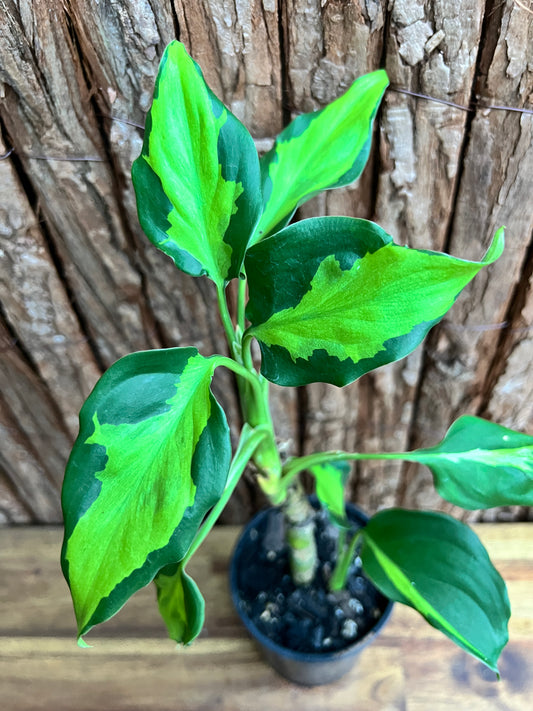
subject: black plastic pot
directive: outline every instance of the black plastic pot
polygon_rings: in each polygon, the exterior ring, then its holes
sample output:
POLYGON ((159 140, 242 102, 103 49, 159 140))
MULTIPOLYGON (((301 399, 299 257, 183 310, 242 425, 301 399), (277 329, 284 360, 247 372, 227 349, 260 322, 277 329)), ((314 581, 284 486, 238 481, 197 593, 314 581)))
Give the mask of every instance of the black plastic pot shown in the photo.
MULTIPOLYGON (((268 586, 269 573, 265 567, 265 581, 257 564, 257 556, 255 551, 261 538, 269 528, 268 535, 272 535, 272 525, 268 526, 269 516, 280 516, 276 509, 268 509, 256 515, 244 529, 236 545, 230 565, 230 587, 233 604, 243 623, 258 645, 264 657, 276 671, 289 680, 295 683, 308 686, 320 685, 330 683, 342 677, 352 668, 359 653, 377 635, 391 614, 393 602, 384 597, 369 583, 379 602, 378 607, 373 611, 381 613, 373 617, 366 632, 344 648, 337 651, 303 652, 290 649, 274 641, 259 629, 249 613, 250 601, 245 599, 242 580, 247 566, 253 565, 258 587, 264 582, 268 586)), ((368 517, 357 508, 349 504, 347 508, 349 518, 356 524, 363 525, 368 521, 368 517)))

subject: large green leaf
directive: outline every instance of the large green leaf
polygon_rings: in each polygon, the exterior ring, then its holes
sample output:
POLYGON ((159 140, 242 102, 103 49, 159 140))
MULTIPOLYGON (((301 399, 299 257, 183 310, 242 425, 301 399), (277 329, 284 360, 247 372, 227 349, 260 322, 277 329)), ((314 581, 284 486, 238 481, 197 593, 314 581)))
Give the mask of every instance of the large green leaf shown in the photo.
POLYGON ((383 69, 365 75, 355 81, 347 92, 320 111, 301 115, 291 122, 278 137, 274 146, 261 160, 261 171, 263 186, 264 211, 253 239, 255 242, 286 225, 298 206, 323 190, 344 186, 356 180, 361 173, 369 156, 373 121, 388 82, 387 75, 383 69))
POLYGON ((186 572, 181 563, 176 566, 169 566, 157 574, 154 581, 157 589, 157 600, 160 613, 167 627, 170 638, 178 643, 189 644, 198 636, 202 629, 205 615, 205 602, 194 580, 186 572))
POLYGON ((224 414, 209 389, 217 358, 203 358, 194 347, 174 349, 134 353, 119 360, 100 379, 80 412, 80 431, 67 466, 62 497, 65 525, 62 566, 71 590, 80 636, 115 613, 136 590, 150 582, 161 568, 179 561, 184 557, 206 512, 220 498, 228 474, 231 449, 228 426, 224 414))
POLYGON ((261 369, 266 378, 281 385, 295 386, 320 381, 342 386, 375 368, 403 357, 419 345, 430 328, 446 314, 460 292, 482 267, 497 260, 503 248, 503 230, 498 231, 484 259, 480 263, 458 259, 446 254, 411 249, 393 244, 390 236, 374 223, 354 218, 324 217, 301 221, 254 245, 247 253, 246 270, 249 282, 249 300, 247 316, 251 323, 247 336, 254 336, 259 342, 263 358, 261 369))
POLYGON ((435 447, 410 453, 408 459, 427 465, 432 471, 436 488, 441 496, 452 503, 467 509, 489 508, 510 505, 533 506, 533 437, 473 416, 463 416, 453 424, 440 444, 435 447))
POLYGON ((508 639, 507 625, 511 613, 505 583, 492 564, 486 551, 476 534, 467 526, 444 514, 391 509, 382 511, 373 517, 363 532, 362 562, 364 570, 377 587, 390 598, 408 605, 419 611, 429 623, 441 631, 461 647, 481 660, 493 670, 497 672, 497 660, 508 639))
POLYGON ((150 240, 173 259, 179 268, 194 276, 206 274, 219 285, 239 275, 245 250, 262 208, 259 161, 253 141, 247 129, 227 110, 206 85, 199 67, 189 56, 180 42, 171 42, 163 55, 156 83, 153 103, 147 118, 142 153, 134 163, 132 173, 137 200, 140 223, 150 240))

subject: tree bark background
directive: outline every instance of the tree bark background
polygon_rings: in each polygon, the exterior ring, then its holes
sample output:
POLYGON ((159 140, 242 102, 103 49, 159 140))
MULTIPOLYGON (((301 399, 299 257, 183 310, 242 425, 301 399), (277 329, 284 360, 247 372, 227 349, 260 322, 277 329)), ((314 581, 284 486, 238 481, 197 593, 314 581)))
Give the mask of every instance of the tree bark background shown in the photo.
MULTIPOLYGON (((101 372, 117 358, 135 349, 195 344, 206 354, 225 351, 211 284, 176 272, 171 262, 148 243, 138 226, 130 175, 131 161, 138 155, 158 62, 167 42, 178 36, 201 66, 213 90, 248 127, 262 151, 294 114, 319 108, 339 96, 359 74, 384 66, 392 79, 378 120, 373 154, 362 179, 355 186, 323 194, 300 209, 300 215, 343 214, 374 218, 402 244, 449 251, 458 256, 479 260, 497 226, 506 225, 507 250, 497 264, 481 274, 422 346, 405 360, 371 373, 345 389, 319 385, 294 390, 273 388, 272 403, 279 436, 289 453, 328 448, 391 450, 436 443, 459 413, 481 414, 510 427, 533 433, 533 294, 533 3, 510 0, 395 0, 389 4, 379 0, 160 0, 48 0, 0 0, 0 154, 7 156, 0 163, 0 522, 59 522, 59 492, 66 458, 77 430, 77 412, 101 372)), ((391 463, 369 463, 354 470, 349 496, 370 511, 392 505, 451 510, 433 491, 428 471, 391 463)), ((260 502, 250 479, 244 479, 225 514, 226 521, 243 521, 260 502)), ((217 374, 215 388, 231 422, 239 421, 234 382, 217 374)), ((527 509, 487 511, 485 518, 533 518, 527 509)), ((478 513, 458 514, 464 518, 480 518, 478 513)))

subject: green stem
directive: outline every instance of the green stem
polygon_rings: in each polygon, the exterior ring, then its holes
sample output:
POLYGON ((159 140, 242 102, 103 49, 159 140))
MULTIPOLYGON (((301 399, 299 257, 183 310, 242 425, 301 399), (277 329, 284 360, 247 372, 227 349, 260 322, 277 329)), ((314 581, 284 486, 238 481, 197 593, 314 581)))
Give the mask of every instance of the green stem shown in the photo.
POLYGON ((268 430, 263 425, 254 429, 245 424, 242 431, 239 445, 231 463, 226 486, 221 496, 204 521, 195 536, 187 553, 180 563, 183 569, 205 539, 218 519, 232 494, 246 466, 252 457, 255 450, 260 443, 268 434, 268 430))
POLYGON ((332 462, 337 462, 349 460, 396 460, 417 461, 417 457, 416 453, 405 452, 387 453, 354 453, 339 451, 331 451, 327 452, 321 452, 291 459, 283 466, 283 479, 287 487, 300 472, 312 466, 332 462))
POLYGON ((245 278, 238 279, 237 315, 237 324, 243 333, 245 329, 245 312, 246 294, 247 282, 245 278))
MULTIPOLYGON (((223 287, 217 284, 217 293, 220 312, 230 350, 231 358, 217 356, 218 363, 225 366, 237 375, 240 402, 244 421, 254 428, 264 425, 268 427, 270 435, 258 448, 254 456, 254 462, 263 475, 259 480, 260 486, 274 505, 281 503, 286 488, 280 489, 278 483, 281 477, 281 462, 276 443, 275 434, 268 401, 268 382, 255 371, 251 354, 251 337, 245 333, 243 338, 240 325, 234 330, 223 287)), ((243 317, 244 292, 240 286, 239 296, 241 320, 243 317)))
POLYGON ((231 354, 234 355, 236 340, 237 340, 235 331, 226 298, 225 287, 223 284, 217 284, 216 287, 219 310, 222 322, 231 354))
POLYGON ((244 364, 249 370, 254 371, 253 361, 251 351, 252 336, 245 332, 242 342, 242 359, 244 364))
POLYGON ((217 365, 221 365, 233 371, 236 375, 245 379, 251 386, 255 392, 256 396, 262 400, 264 396, 262 384, 256 372, 251 371, 242 364, 226 356, 217 355, 213 357, 217 358, 217 365))
POLYGON ((288 545, 289 561, 292 580, 297 585, 308 585, 313 581, 318 564, 318 558, 315 534, 314 511, 302 487, 298 484, 287 491, 285 500, 281 506, 286 522, 286 540, 288 545))
POLYGON ((282 468, 279 454, 276 444, 275 434, 268 401, 268 381, 249 368, 229 358, 217 356, 218 363, 225 366, 237 375, 240 399, 244 420, 252 427, 265 426, 269 430, 269 435, 258 447, 253 458, 262 475, 258 482, 270 501, 275 505, 280 504, 283 499, 282 492, 286 492, 286 486, 281 490, 279 486, 282 468))
POLYGON ((352 538, 348 546, 339 546, 339 555, 336 565, 329 582, 329 589, 332 591, 337 591, 343 589, 346 583, 349 568, 354 558, 357 545, 361 536, 361 535, 358 531, 352 538))

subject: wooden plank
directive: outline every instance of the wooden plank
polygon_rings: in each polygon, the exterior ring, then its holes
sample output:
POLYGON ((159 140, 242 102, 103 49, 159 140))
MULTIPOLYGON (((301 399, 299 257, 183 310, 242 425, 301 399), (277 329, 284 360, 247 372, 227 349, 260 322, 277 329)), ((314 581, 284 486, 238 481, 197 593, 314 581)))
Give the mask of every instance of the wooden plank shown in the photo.
MULTIPOLYGON (((36 218, 10 160, 0 161, 0 300, 2 307, 0 330, 0 422, 2 446, 0 465, 3 472, 0 482, 0 522, 60 521, 59 484, 71 441, 77 431, 77 411, 97 379, 99 372, 57 272, 36 218)), ((0 138, 0 155, 7 150, 0 138)))
POLYGON ((61 531, 54 528, 3 528, 0 533, 0 680, 4 707, 10 711, 35 711, 107 708, 132 711, 183 709, 189 711, 218 709, 226 711, 254 709, 259 697, 264 708, 299 708, 309 711, 362 711, 450 709, 461 711, 499 709, 523 711, 532 690, 533 630, 533 602, 529 591, 533 578, 533 549, 530 524, 482 525, 475 528, 507 579, 514 615, 511 625, 511 640, 502 658, 503 681, 495 684, 493 676, 422 620, 414 611, 398 605, 383 632, 361 655, 354 670, 337 684, 310 689, 290 685, 264 664, 232 609, 226 579, 227 559, 240 529, 224 526, 208 539, 189 566, 207 600, 207 624, 205 632, 191 647, 176 649, 166 637, 150 587, 139 592, 114 619, 88 636, 92 649, 77 649, 74 638, 74 624, 67 588, 60 574, 58 560, 61 531))
POLYGON ((484 411, 504 426, 513 427, 525 431, 531 431, 531 424, 533 420, 533 382, 531 376, 533 369, 533 329, 531 325, 533 321, 533 290, 530 286, 530 281, 529 285, 527 301, 518 318, 512 322, 511 337, 508 347, 508 354, 506 358, 505 369, 499 376, 490 395, 490 399, 484 411))
POLYGON ((0 440, 2 444, 0 451, 0 470, 5 478, 10 482, 3 497, 10 498, 9 490, 14 491, 23 508, 38 522, 60 521, 59 491, 62 472, 70 444, 70 437, 63 420, 48 390, 27 360, 24 353, 11 341, 11 335, 0 317, 0 345, 3 349, 0 360, 0 440))
MULTIPOLYGON (((379 178, 376 213, 377 220, 399 241, 413 247, 440 249, 444 248, 449 219, 453 214, 453 198, 468 112, 446 104, 413 98, 393 91, 388 91, 382 117, 383 158, 379 178)), ((444 1, 430 4, 420 4, 406 0, 393 3, 386 49, 386 67, 392 86, 420 93, 468 107, 475 74, 477 52, 480 40, 484 6, 479 0, 444 1)))
POLYGON ((0 525, 9 524, 20 524, 29 523, 32 519, 31 511, 21 500, 15 487, 10 480, 6 472, 0 466, 0 525))
POLYGON ((82 650, 66 650, 65 639, 44 640, 29 638, 16 646, 9 642, 0 652, 0 663, 4 677, 3 700, 11 711, 38 711, 53 708, 61 711, 74 708, 87 711, 97 708, 112 708, 117 711, 143 711, 154 708, 163 711, 179 708, 185 711, 247 711, 256 707, 259 698, 264 708, 284 708, 288 705, 310 711, 333 709, 337 711, 402 709, 400 671, 396 663, 398 655, 394 649, 381 649, 358 665, 351 674, 336 685, 311 689, 296 689, 280 678, 262 662, 250 640, 237 640, 225 642, 199 641, 194 651, 174 651, 166 645, 145 640, 131 640, 126 645, 112 641, 102 644, 89 660, 82 650), (354 706, 354 688, 365 703, 354 706), (37 655, 28 655, 29 646, 41 648, 37 655))

